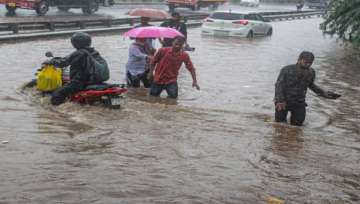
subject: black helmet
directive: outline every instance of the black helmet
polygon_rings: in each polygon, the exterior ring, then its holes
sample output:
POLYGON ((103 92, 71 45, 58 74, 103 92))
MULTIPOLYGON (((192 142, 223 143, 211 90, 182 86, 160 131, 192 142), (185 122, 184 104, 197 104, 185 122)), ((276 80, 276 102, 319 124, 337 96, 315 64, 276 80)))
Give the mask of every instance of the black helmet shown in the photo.
POLYGON ((71 38, 71 42, 74 47, 74 48, 79 49, 89 47, 91 46, 91 36, 89 34, 82 32, 78 32, 74 34, 73 35, 71 38))

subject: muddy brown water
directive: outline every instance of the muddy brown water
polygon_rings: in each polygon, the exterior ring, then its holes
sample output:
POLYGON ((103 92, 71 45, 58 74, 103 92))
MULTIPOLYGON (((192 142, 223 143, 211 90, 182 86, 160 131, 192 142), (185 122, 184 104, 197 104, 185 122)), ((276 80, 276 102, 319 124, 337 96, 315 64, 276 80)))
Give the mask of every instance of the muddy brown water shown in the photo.
MULTIPOLYGON (((272 23, 275 32, 272 37, 249 39, 218 38, 201 36, 200 28, 190 29, 189 38, 196 51, 190 53, 197 70, 201 92, 191 88, 191 78, 186 69, 182 69, 179 78, 179 99, 175 101, 148 98, 146 89, 130 91, 126 106, 121 110, 110 110, 67 103, 59 107, 51 107, 48 98, 37 97, 33 91, 22 91, 21 86, 32 77, 37 66, 45 59, 44 53, 50 50, 61 57, 72 50, 68 39, 39 40, 19 43, 1 44, 0 130, 0 203, 104 203, 108 204, 145 203, 264 203, 269 196, 291 203, 360 203, 360 138, 359 134, 360 86, 359 51, 324 35, 317 29, 321 19, 311 19, 272 23), (312 92, 308 93, 308 112, 304 128, 296 128, 272 123, 273 117, 273 107, 274 83, 281 67, 295 62, 301 50, 309 50, 315 53, 316 60, 313 66, 317 72, 317 83, 324 88, 342 93, 343 97, 335 101, 318 98, 312 92)), ((111 82, 124 82, 124 71, 129 41, 118 35, 94 36, 94 45, 108 60, 111 67, 111 82)))

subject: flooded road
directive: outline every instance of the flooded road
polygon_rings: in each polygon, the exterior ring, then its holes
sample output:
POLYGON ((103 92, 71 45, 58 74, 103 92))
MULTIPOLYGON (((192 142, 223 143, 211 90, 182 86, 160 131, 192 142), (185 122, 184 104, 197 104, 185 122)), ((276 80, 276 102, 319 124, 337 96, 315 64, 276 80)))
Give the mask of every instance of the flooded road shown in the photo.
MULTIPOLYGON (((130 91, 125 109, 119 110, 109 110, 98 107, 83 107, 69 102, 57 108, 50 106, 47 98, 36 97, 31 91, 22 91, 21 86, 32 77, 37 66, 45 59, 44 53, 49 50, 60 56, 72 51, 69 40, 59 39, 0 45, 2 64, 0 70, 3 78, 0 91, 0 203, 104 203, 108 204, 147 203, 240 203, 253 204, 264 203, 271 195, 288 203, 329 203, 336 204, 360 202, 360 116, 359 51, 322 35, 318 29, 321 19, 311 19, 272 23, 274 31, 273 37, 249 39, 217 38, 201 36, 199 28, 189 29, 189 43, 197 49, 190 54, 197 70, 201 92, 192 88, 190 74, 184 69, 180 72, 179 81, 180 91, 178 101, 154 100, 148 97, 146 90, 130 91), (295 62, 302 49, 314 52, 316 58, 313 66, 317 72, 317 82, 321 87, 341 93, 343 97, 336 101, 318 98, 312 92, 308 93, 308 112, 304 128, 294 128, 273 124, 273 107, 274 83, 281 67, 295 62)), ((94 36, 94 45, 108 61, 111 67, 111 82, 124 82, 124 72, 129 41, 119 35, 94 36)))

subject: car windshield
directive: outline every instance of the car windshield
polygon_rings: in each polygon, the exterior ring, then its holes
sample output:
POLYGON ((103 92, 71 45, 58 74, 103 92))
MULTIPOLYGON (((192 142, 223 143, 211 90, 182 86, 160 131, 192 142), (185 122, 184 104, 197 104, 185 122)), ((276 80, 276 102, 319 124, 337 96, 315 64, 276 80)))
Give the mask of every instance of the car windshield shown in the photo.
POLYGON ((221 12, 216 12, 212 14, 211 13, 210 18, 216 19, 227 20, 237 20, 244 19, 244 14, 235 13, 221 12))

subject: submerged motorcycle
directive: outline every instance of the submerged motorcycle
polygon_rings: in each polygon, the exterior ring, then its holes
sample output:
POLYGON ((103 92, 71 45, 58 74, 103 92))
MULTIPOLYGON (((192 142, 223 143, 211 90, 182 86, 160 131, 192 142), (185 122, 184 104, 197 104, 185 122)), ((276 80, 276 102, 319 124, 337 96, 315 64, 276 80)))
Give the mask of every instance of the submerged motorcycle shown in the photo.
MULTIPOLYGON (((85 89, 74 94, 69 97, 69 100, 76 103, 84 105, 86 104, 91 105, 99 105, 107 108, 114 109, 119 109, 125 104, 126 98, 127 89, 125 84, 117 84, 101 83, 99 84, 89 84, 85 89)), ((53 66, 54 69, 59 70, 61 69, 61 79, 62 85, 69 83, 70 79, 70 68, 68 67, 60 68, 50 62, 60 58, 58 57, 54 57, 50 51, 45 54, 47 58, 56 59, 54 60, 47 60, 40 69, 38 69, 36 74, 37 78, 25 85, 28 88, 33 87, 37 87, 37 82, 39 72, 46 66, 53 66)), ((52 91, 46 91, 37 89, 43 94, 46 95, 51 94, 52 91)))

